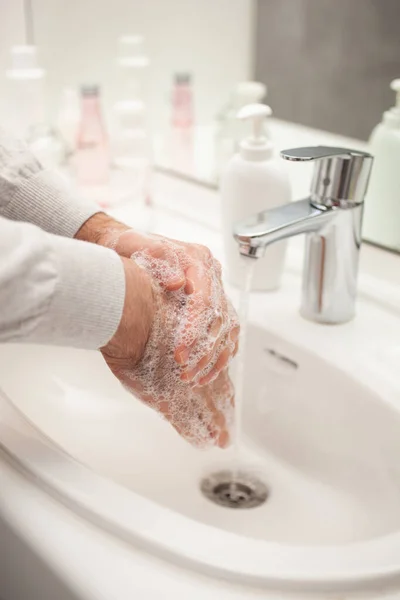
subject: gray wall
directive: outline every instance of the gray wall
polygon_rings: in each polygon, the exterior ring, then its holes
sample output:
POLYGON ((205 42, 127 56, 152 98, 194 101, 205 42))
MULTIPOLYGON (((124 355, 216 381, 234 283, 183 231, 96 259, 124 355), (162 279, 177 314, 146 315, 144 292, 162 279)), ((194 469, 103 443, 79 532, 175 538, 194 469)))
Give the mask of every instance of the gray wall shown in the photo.
POLYGON ((380 119, 382 112, 394 103, 394 94, 389 88, 390 80, 400 76, 400 0, 257 0, 258 8, 256 34, 256 78, 268 85, 268 101, 273 108, 276 117, 362 139, 367 139, 372 129, 380 119))

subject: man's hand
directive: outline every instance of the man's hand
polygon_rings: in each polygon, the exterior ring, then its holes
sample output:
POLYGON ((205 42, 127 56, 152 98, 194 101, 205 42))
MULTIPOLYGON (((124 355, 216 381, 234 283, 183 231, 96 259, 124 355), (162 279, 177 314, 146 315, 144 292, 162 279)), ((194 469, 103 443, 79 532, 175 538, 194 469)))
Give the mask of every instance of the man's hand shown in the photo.
POLYGON ((107 363, 113 372, 128 389, 144 401, 164 414, 181 435, 195 445, 205 446, 211 443, 225 447, 229 442, 228 428, 232 418, 233 392, 226 368, 229 361, 236 352, 239 329, 237 317, 223 290, 220 266, 206 247, 137 233, 106 215, 99 213, 87 221, 76 237, 112 248, 123 257, 127 280, 127 293, 123 318, 115 336, 102 351, 107 363), (137 315, 133 316, 137 304, 145 318, 139 325, 137 315), (135 273, 129 287, 130 269, 128 265, 134 265, 135 273), (137 325, 139 329, 138 341, 135 341, 137 325))
POLYGON ((181 436, 195 446, 204 447, 215 445, 226 447, 229 443, 229 428, 232 421, 233 401, 233 390, 226 368, 208 385, 192 385, 181 377, 183 368, 175 360, 175 349, 182 320, 185 321, 185 311, 182 307, 182 292, 166 292, 157 285, 151 282, 151 277, 132 260, 123 258, 126 277, 126 295, 123 316, 117 331, 110 342, 101 351, 108 366, 125 388, 152 408, 158 411, 171 423, 181 436))

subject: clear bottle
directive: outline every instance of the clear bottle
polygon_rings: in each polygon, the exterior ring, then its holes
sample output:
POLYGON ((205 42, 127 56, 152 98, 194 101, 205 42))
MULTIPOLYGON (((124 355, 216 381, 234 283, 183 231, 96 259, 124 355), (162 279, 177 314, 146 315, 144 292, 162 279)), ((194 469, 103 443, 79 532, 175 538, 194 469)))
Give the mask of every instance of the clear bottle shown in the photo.
POLYGON ((6 75, 8 82, 8 101, 7 112, 9 116, 10 125, 15 133, 21 137, 27 139, 30 134, 30 130, 38 125, 45 123, 45 99, 44 88, 45 70, 39 67, 37 57, 37 50, 35 46, 29 45, 22 45, 11 47, 11 68, 6 71, 6 75))
POLYGON ((194 107, 192 87, 192 79, 190 73, 177 73, 175 76, 175 81, 172 96, 172 110, 171 123, 174 128, 183 129, 187 129, 192 127, 194 123, 194 107))
MULTIPOLYGON (((284 163, 276 154, 275 149, 265 132, 265 119, 272 114, 270 107, 263 104, 252 104, 242 108, 237 115, 239 119, 251 121, 253 132, 241 142, 239 151, 230 160, 222 176, 221 187, 222 225, 224 241, 226 272, 228 281, 239 289, 244 289, 246 278, 246 260, 240 256, 238 246, 233 237, 233 227, 237 222, 254 215, 264 210, 289 203, 291 199, 291 187, 284 163)), ((270 291, 279 288, 286 252, 286 241, 269 246, 264 257, 257 260, 254 269, 251 290, 270 291)))
POLYGON ((150 59, 146 52, 145 45, 145 38, 141 35, 123 35, 118 38, 118 53, 116 62, 117 66, 116 79, 116 89, 115 89, 117 101, 124 100, 141 99, 147 103, 148 85, 148 77, 149 73, 150 59))
POLYGON ((99 87, 95 85, 86 85, 81 87, 81 119, 78 128, 76 146, 76 154, 74 160, 74 168, 76 177, 79 184, 84 185, 89 185, 100 186, 108 183, 109 179, 109 170, 110 162, 108 140, 101 112, 99 87))
POLYGON ((400 78, 391 82, 391 88, 397 95, 396 105, 384 113, 382 121, 374 129, 370 138, 370 152, 375 157, 365 203, 363 227, 363 237, 368 241, 400 251, 400 103, 400 78))
POLYGON ((113 106, 113 124, 112 147, 113 165, 116 169, 116 178, 120 192, 119 196, 120 200, 144 200, 145 204, 151 205, 152 156, 152 144, 146 99, 147 95, 147 84, 148 68, 150 61, 145 52, 143 36, 137 35, 119 37, 119 54, 117 59, 118 91, 119 98, 113 106))
POLYGON ((8 102, 7 113, 9 117, 9 126, 19 136, 26 140, 32 151, 46 168, 56 168, 65 160, 65 147, 61 140, 49 125, 47 120, 44 83, 46 74, 45 70, 39 67, 37 57, 37 49, 34 45, 13 46, 11 50, 12 67, 5 72, 8 82, 8 102))

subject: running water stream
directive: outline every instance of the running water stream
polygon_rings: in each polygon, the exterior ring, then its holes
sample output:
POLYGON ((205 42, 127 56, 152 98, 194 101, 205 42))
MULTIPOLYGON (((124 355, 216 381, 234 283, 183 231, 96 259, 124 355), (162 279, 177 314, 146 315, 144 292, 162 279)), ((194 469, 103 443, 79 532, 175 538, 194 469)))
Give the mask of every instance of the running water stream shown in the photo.
POLYGON ((243 397, 244 395, 244 370, 246 350, 250 293, 256 261, 253 259, 242 257, 246 270, 244 287, 240 294, 239 307, 238 312, 241 329, 239 339, 239 351, 236 357, 236 370, 234 379, 235 389, 235 420, 233 436, 233 453, 234 467, 232 470, 232 482, 230 486, 230 494, 233 502, 239 493, 237 483, 240 473, 242 430, 243 397))

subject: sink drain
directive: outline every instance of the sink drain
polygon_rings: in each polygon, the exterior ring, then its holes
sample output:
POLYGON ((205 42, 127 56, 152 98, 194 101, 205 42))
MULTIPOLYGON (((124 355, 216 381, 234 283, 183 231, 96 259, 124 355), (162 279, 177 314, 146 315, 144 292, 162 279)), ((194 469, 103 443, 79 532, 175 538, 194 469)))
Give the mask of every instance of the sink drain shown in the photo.
POLYGON ((269 493, 268 488, 257 478, 247 473, 241 472, 236 473, 227 470, 212 474, 201 481, 200 488, 205 497, 216 504, 230 508, 254 508, 263 504, 268 497, 269 493))

